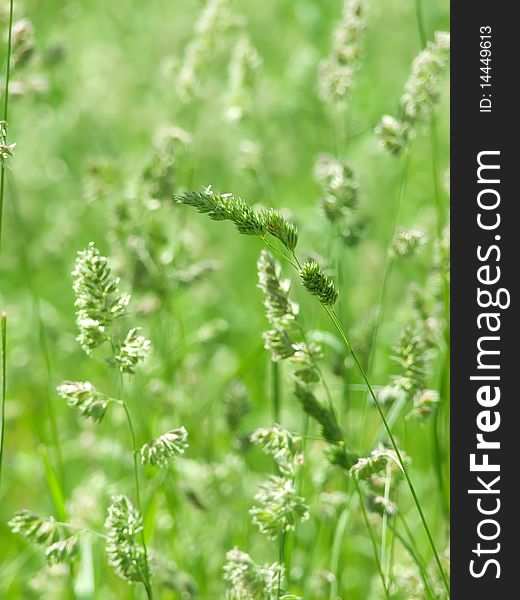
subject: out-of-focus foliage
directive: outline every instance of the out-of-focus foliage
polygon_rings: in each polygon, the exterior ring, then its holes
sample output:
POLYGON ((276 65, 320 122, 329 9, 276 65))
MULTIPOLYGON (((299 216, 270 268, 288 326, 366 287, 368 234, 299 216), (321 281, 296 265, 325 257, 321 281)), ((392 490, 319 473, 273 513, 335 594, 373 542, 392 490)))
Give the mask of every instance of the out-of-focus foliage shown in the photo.
MULTIPOLYGON (((278 549, 252 522, 249 510, 266 498, 281 480, 288 485, 296 515, 283 591, 309 600, 332 597, 362 600, 383 598, 369 538, 356 502, 342 538, 337 565, 331 556, 335 535, 353 492, 344 472, 327 462, 319 423, 307 423, 291 379, 302 353, 290 353, 296 364, 279 363, 281 424, 304 438, 304 459, 295 482, 274 476, 272 460, 251 444, 250 433, 273 425, 271 354, 264 347, 263 332, 269 329, 256 269, 263 241, 238 235, 231 223, 215 223, 174 200, 177 193, 208 188, 241 196, 256 212, 271 207, 299 227, 298 251, 311 276, 317 263, 333 281, 324 294, 335 306, 388 412, 403 403, 393 431, 413 465, 413 477, 440 551, 447 545, 448 410, 442 306, 446 264, 445 240, 438 240, 438 208, 447 223, 449 195, 442 185, 435 204, 429 124, 417 124, 407 158, 391 156, 374 133, 383 115, 397 115, 413 61, 421 49, 413 2, 368 2, 347 106, 320 97, 319 74, 333 55, 334 37, 343 9, 343 1, 283 0, 209 2, 220 5, 220 14, 202 16, 206 2, 188 0, 129 1, 25 0, 14 3, 18 37, 12 76, 8 144, 16 143, 8 163, 4 227, 0 260, 0 307, 8 317, 6 432, 0 503, 0 597, 8 599, 81 598, 143 598, 144 589, 131 587, 108 568, 102 537, 89 535, 54 548, 45 564, 45 549, 30 546, 6 524, 20 508, 101 533, 112 496, 134 496, 130 441, 122 410, 106 410, 105 398, 119 397, 119 374, 102 353, 88 357, 78 344, 72 276, 76 254, 92 241, 109 258, 121 293, 131 293, 130 319, 141 326, 152 349, 126 386, 125 395, 134 416, 138 448, 148 444, 141 467, 142 515, 156 597, 165 599, 222 598, 245 564, 255 583, 280 576, 278 549), (374 353, 370 349, 397 199, 406 178, 397 219, 402 238, 395 240, 374 353), (316 165, 328 156, 339 162, 324 178, 316 177, 316 165), (63 380, 83 386, 73 397, 55 390, 63 380), (418 385, 410 374, 408 356, 425 366, 418 385), (181 431, 172 448, 157 439, 181 431), (75 554, 72 568, 60 557, 75 554), (440 445, 431 448, 434 428, 440 445)), ((347 444, 366 458, 381 440, 381 423, 357 372, 320 305, 301 287, 299 275, 284 263, 282 281, 291 276, 290 301, 299 306, 297 319, 311 342, 321 345, 320 369, 327 380, 347 444)), ((385 496, 384 467, 364 484, 373 528, 380 534, 382 514, 391 515, 394 501, 406 517, 427 564, 433 559, 406 488, 385 496)), ((407 600, 423 586, 411 556, 395 541, 392 597, 407 600)), ((448 167, 448 83, 440 76, 438 104, 435 108, 439 180, 448 167)), ((448 4, 441 0, 421 1, 428 40, 449 27, 448 4)), ((136 345, 141 337, 134 329, 125 366, 133 371, 136 345)), ((331 446, 337 463, 347 459, 343 446, 331 446)), ((0 9, 0 26, 6 32, 6 1, 0 9)), ((394 464, 389 481, 400 480, 394 464)), ((320 387, 317 402, 327 405, 320 387)), ((116 333, 124 340, 129 326, 116 333)))

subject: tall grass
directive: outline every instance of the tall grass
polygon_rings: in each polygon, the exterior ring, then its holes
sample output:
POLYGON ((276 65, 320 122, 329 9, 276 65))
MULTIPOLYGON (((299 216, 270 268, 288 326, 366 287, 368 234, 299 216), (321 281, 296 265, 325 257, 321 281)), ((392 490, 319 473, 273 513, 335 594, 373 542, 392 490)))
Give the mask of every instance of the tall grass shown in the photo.
MULTIPOLYGON (((4 145, 8 147, 7 135, 8 129, 9 87, 11 71, 12 36, 13 22, 14 0, 10 0, 9 5, 9 10, 6 53, 5 64, 5 74, 3 95, 2 110, 1 138, 0 142, 4 145)), ((4 208, 5 180, 6 162, 7 156, 4 152, 4 148, 2 148, 0 163, 0 253, 1 255, 2 243, 3 216, 4 208)))
POLYGON ((164 599, 227 597, 239 600, 341 599, 444 600, 450 595, 445 548, 448 540, 446 450, 449 337, 449 289, 444 232, 447 219, 446 195, 439 181, 446 162, 446 106, 443 93, 448 36, 431 32, 446 28, 448 15, 433 0, 379 7, 365 0, 309 7, 266 0, 261 9, 252 1, 207 0, 200 9, 183 0, 174 9, 166 2, 144 7, 138 19, 124 0, 63 9, 32 7, 29 15, 17 6, 2 13, 8 40, 5 115, 15 114, 17 156, 2 155, 1 215, 5 213, 0 303, 9 307, 9 358, 7 362, 7 317, 2 318, 2 435, 0 439, 0 533, 6 549, 0 576, 1 597, 164 599), (4 211, 4 177, 11 210, 4 211), (214 226, 182 203, 220 223, 214 226), (6 430, 10 460, 4 458, 6 430))

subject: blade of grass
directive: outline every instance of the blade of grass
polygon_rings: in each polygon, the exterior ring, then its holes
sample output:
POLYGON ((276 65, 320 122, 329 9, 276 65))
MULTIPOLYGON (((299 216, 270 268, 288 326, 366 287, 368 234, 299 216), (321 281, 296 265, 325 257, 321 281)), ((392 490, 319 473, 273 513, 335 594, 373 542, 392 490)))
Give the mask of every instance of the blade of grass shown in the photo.
POLYGON ((357 480, 353 477, 352 479, 359 497, 360 505, 363 517, 371 542, 374 554, 374 558, 385 594, 385 597, 389 600, 390 596, 388 588, 383 573, 378 551, 375 535, 367 514, 363 496, 357 480))
MULTIPOLYGON (((14 0, 10 0, 9 7, 9 12, 8 35, 6 57, 5 77, 4 90, 2 124, 7 139, 8 106, 9 104, 9 87, 11 67, 12 39, 13 17, 14 0)), ((1 158, 0 177, 0 253, 1 255, 2 241, 3 217, 4 196, 5 188, 5 175, 6 167, 5 160, 1 158)))
POLYGON ((336 600, 338 596, 338 591, 340 580, 339 570, 342 545, 348 523, 352 512, 355 496, 351 495, 348 505, 343 510, 338 520, 338 522, 334 536, 331 558, 331 572, 334 576, 331 585, 329 600, 336 600))
POLYGON ((280 367, 277 361, 271 360, 271 390, 272 404, 273 418, 275 423, 281 423, 280 417, 281 407, 281 400, 280 377, 280 367))
POLYGON ((48 486, 59 521, 67 521, 68 517, 65 502, 65 500, 59 480, 54 470, 48 455, 46 447, 42 444, 38 448, 38 453, 42 462, 48 486))
POLYGON ((408 542, 396 529, 394 525, 390 524, 389 526, 395 536, 408 553, 417 566, 424 584, 426 592, 430 600, 436 600, 436 597, 431 588, 431 585, 429 581, 427 571, 423 561, 422 561, 413 542, 408 542))

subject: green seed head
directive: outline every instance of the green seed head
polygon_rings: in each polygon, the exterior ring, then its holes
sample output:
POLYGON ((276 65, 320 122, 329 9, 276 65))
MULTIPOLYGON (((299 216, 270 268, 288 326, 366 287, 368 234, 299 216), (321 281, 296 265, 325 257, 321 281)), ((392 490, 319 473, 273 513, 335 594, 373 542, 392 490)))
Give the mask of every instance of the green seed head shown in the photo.
POLYGON ((331 306, 335 304, 339 294, 331 278, 326 275, 316 261, 312 260, 308 260, 304 265, 300 271, 300 275, 304 286, 309 293, 317 297, 321 303, 327 306, 331 306))

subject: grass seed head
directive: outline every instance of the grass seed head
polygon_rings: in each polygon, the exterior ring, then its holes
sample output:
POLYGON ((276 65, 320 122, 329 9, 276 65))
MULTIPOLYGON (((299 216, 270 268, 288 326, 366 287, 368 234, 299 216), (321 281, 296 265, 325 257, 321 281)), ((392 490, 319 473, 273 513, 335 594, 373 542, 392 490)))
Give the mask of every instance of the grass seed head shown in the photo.
POLYGON ((259 491, 254 498, 260 505, 249 509, 254 524, 258 526, 260 531, 270 539, 276 539, 283 533, 294 530, 297 522, 309 519, 309 509, 304 499, 296 493, 293 480, 282 477, 272 476, 259 484, 259 491))
POLYGON ((334 34, 334 39, 332 51, 329 57, 320 64, 318 79, 318 92, 321 100, 329 102, 339 102, 347 100, 353 87, 355 75, 361 64, 363 35, 366 28, 366 0, 345 0, 341 19, 334 34))
POLYGON ((53 517, 43 518, 25 508, 16 512, 10 520, 8 524, 12 532, 18 534, 30 542, 40 545, 52 544, 60 539, 58 525, 53 517))
POLYGON ((108 400, 103 394, 99 393, 96 389, 90 382, 72 381, 64 381, 57 389, 59 396, 66 401, 70 406, 78 409, 83 417, 91 419, 96 422, 100 422, 103 418, 106 412, 108 405, 108 400))
POLYGON ((88 355, 92 350, 109 340, 110 330, 113 321, 125 315, 130 299, 129 295, 120 293, 118 289, 119 280, 112 277, 108 258, 102 255, 92 241, 85 250, 79 252, 76 260, 75 267, 72 273, 73 279, 73 289, 75 293, 76 321, 80 332, 77 338, 80 344, 88 355))
POLYGON ((273 594, 276 590, 280 578, 283 577, 283 568, 277 563, 261 566, 257 565, 247 553, 241 551, 236 547, 226 553, 226 562, 224 566, 224 579, 229 582, 231 589, 231 598, 234 600, 271 600, 273 594))
POLYGON ((194 36, 186 48, 183 60, 177 80, 179 94, 182 100, 187 101, 198 95, 200 88, 200 77, 205 65, 211 61, 212 55, 219 39, 225 31, 237 24, 237 19, 230 9, 230 0, 208 0, 195 26, 194 36))
POLYGON ((281 213, 273 209, 269 209, 263 214, 267 225, 267 230, 271 235, 279 240, 289 251, 293 252, 297 246, 298 240, 298 232, 296 226, 292 223, 281 213))
POLYGON ((265 346, 271 353, 273 360, 277 361, 291 357, 295 354, 296 348, 292 338, 295 320, 298 312, 298 306, 289 299, 290 280, 280 279, 281 267, 269 251, 263 250, 257 262, 259 285, 257 286, 264 292, 264 304, 271 329, 263 333, 265 346))
POLYGON ((322 189, 321 206, 327 218, 331 223, 335 223, 345 218, 357 206, 358 186, 353 170, 346 162, 338 160, 329 155, 320 155, 317 160, 314 169, 314 175, 322 189))
POLYGON ((24 18, 13 24, 12 33, 12 63, 13 69, 20 69, 27 65, 36 52, 36 48, 34 36, 34 26, 28 19, 24 18))
POLYGON ((130 374, 134 373, 136 366, 147 358, 150 352, 151 346, 151 342, 146 338, 139 334, 140 328, 131 328, 127 334, 114 358, 121 372, 130 374))
POLYGON ((78 536, 72 536, 70 537, 56 542, 52 544, 46 549, 45 558, 47 565, 51 566, 62 563, 71 564, 78 556, 79 551, 78 536))
POLYGON ((366 458, 359 458, 357 462, 351 467, 350 472, 351 476, 358 480, 364 480, 366 481, 370 479, 372 475, 379 473, 386 468, 389 460, 388 455, 378 453, 366 458))
POLYGON ((308 384, 295 376, 294 385, 294 392, 303 409, 306 414, 320 424, 323 437, 329 444, 337 444, 344 441, 344 435, 333 414, 330 408, 325 406, 318 400, 308 384))
POLYGON ((294 477, 297 466, 301 465, 303 458, 301 450, 301 438, 292 435, 289 431, 279 424, 275 424, 272 428, 268 429, 262 428, 256 430, 250 437, 252 443, 260 446, 265 454, 272 456, 277 464, 281 474, 287 477, 294 477))
POLYGON ((389 247, 389 257, 393 259, 402 258, 408 258, 416 255, 423 249, 427 241, 427 236, 423 231, 410 229, 410 230, 400 228, 397 232, 389 247))
POLYGON ((176 458, 184 453, 188 446, 187 437, 188 439, 188 431, 183 427, 181 427, 167 432, 145 444, 140 450, 142 463, 160 467, 165 467, 176 458))
POLYGON ((317 297, 322 304, 326 306, 333 306, 337 300, 339 294, 331 278, 326 275, 318 263, 311 259, 306 262, 300 271, 300 275, 304 286, 309 293, 317 297))
POLYGON ((254 85, 255 75, 261 64, 261 60, 256 50, 251 43, 250 37, 242 33, 239 38, 234 47, 229 65, 229 87, 227 101, 226 118, 230 121, 239 121, 249 112, 251 100, 252 89, 254 85))
POLYGON ((126 496, 118 495, 112 497, 112 502, 108 510, 108 514, 105 524, 107 531, 107 544, 106 549, 109 563, 119 577, 131 583, 147 583, 149 579, 149 571, 144 548, 138 541, 138 537, 143 529, 142 519, 141 515, 126 496))
POLYGON ((410 75, 405 85, 405 89, 400 101, 400 113, 398 118, 385 115, 376 129, 382 145, 393 155, 398 155, 407 149, 414 136, 416 127, 428 119, 440 97, 440 82, 449 58, 450 44, 450 34, 443 32, 435 32, 434 41, 429 41, 426 47, 413 61, 410 75))

